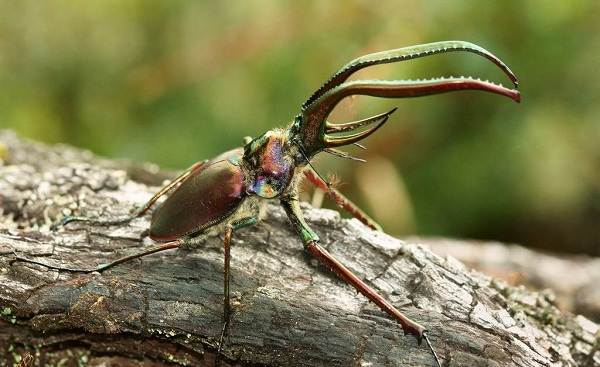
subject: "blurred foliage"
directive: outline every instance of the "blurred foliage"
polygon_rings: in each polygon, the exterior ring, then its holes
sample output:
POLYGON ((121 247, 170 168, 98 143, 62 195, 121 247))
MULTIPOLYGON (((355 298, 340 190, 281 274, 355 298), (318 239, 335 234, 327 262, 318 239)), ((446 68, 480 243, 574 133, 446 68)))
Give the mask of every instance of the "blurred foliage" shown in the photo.
MULTIPOLYGON (((496 239, 555 249, 600 254, 600 105, 598 89, 600 82, 600 2, 592 0, 483 2, 479 1, 249 1, 223 2, 159 1, 0 1, 0 125, 41 141, 70 143, 107 156, 151 161, 177 169, 241 144, 241 138, 287 123, 298 111, 300 104, 341 65, 358 56, 370 52, 439 40, 460 39, 479 43, 505 60, 520 77, 524 102, 520 106, 502 97, 472 91, 412 100, 379 100, 363 97, 346 100, 334 111, 333 120, 342 122, 400 106, 387 126, 366 141, 369 152, 355 152, 375 162, 372 166, 362 166, 325 156, 316 163, 323 172, 336 172, 343 180, 341 189, 381 220, 389 232, 496 239)), ((491 64, 473 55, 450 54, 365 70, 357 76, 373 78, 409 78, 465 74, 509 83, 491 64)))

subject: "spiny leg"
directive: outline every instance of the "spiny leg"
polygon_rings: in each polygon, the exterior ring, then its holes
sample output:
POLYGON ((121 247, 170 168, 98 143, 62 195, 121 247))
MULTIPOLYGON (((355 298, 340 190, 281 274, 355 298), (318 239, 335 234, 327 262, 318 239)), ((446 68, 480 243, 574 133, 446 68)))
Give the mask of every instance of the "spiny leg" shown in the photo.
POLYGON ((339 276, 343 280, 348 283, 400 323, 405 334, 412 334, 420 344, 424 337, 434 357, 438 366, 441 367, 438 357, 429 341, 427 331, 423 326, 407 317, 403 314, 373 289, 365 283, 331 255, 328 251, 318 244, 319 239, 315 232, 310 228, 304 219, 296 196, 290 198, 282 199, 282 204, 295 229, 302 239, 306 250, 322 263, 339 276))
POLYGON ((51 229, 55 230, 71 222, 83 222, 95 225, 107 226, 125 224, 145 214, 157 200, 183 181, 194 171, 203 165, 207 162, 206 160, 201 162, 196 163, 187 169, 180 175, 164 187, 158 192, 146 203, 133 214, 126 217, 113 220, 105 220, 94 218, 79 216, 66 216, 56 223, 52 225, 51 229))
POLYGON ((254 216, 240 219, 226 226, 223 239, 224 257, 223 280, 223 326, 221 332, 217 353, 215 357, 215 365, 219 365, 224 338, 229 324, 231 311, 230 300, 230 289, 229 285, 230 281, 230 250, 231 240, 233 232, 239 229, 253 225, 258 222, 258 217, 254 216))
POLYGON ((377 223, 367 214, 343 194, 319 177, 311 168, 307 167, 304 171, 304 174, 313 185, 327 193, 330 198, 341 208, 345 210, 354 217, 369 227, 378 231, 382 231, 381 226, 377 223))

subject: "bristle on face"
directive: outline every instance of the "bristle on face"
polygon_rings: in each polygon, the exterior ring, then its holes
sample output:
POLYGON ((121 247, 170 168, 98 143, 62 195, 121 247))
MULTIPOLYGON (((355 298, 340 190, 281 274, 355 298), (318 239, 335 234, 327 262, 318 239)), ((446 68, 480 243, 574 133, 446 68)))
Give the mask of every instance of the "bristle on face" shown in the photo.
POLYGON ((368 162, 365 159, 354 157, 343 151, 338 150, 331 148, 326 148, 325 147, 324 152, 331 154, 335 156, 352 160, 364 163, 368 162))

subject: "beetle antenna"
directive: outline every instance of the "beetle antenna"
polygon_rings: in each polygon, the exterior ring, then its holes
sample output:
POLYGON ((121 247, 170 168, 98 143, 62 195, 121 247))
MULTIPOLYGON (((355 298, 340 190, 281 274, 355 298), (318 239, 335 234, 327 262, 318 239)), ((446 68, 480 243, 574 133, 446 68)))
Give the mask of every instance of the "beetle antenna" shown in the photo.
POLYGON ((300 151, 302 155, 305 159, 308 164, 321 180, 326 183, 326 184, 329 188, 331 185, 331 184, 328 180, 324 179, 322 175, 318 172, 314 166, 313 166, 308 157, 305 153, 301 145, 299 143, 298 145, 299 151, 300 151))

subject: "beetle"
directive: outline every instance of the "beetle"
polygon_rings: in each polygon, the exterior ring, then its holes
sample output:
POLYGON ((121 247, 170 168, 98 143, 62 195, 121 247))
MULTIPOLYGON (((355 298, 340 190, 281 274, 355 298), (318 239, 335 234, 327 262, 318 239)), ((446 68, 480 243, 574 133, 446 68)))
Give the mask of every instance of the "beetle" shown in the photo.
POLYGON ((360 160, 336 148, 353 144, 362 147, 359 142, 375 132, 385 124, 394 110, 360 120, 335 125, 327 120, 334 107, 345 97, 359 95, 389 98, 402 98, 423 96, 462 90, 479 90, 505 96, 519 102, 518 80, 509 67, 498 58, 480 46, 465 41, 442 41, 374 53, 359 57, 342 67, 303 103, 299 114, 284 128, 274 128, 255 138, 246 138, 243 146, 226 152, 214 158, 194 164, 157 193, 143 206, 126 218, 111 221, 79 216, 67 216, 54 225, 54 229, 76 221, 97 225, 122 225, 147 213, 159 198, 169 195, 152 213, 149 236, 159 244, 144 251, 85 271, 102 271, 129 260, 164 250, 197 245, 209 230, 223 233, 224 260, 223 285, 223 327, 217 355, 218 357, 230 318, 229 285, 230 247, 232 234, 239 229, 259 223, 267 200, 279 200, 295 230, 304 244, 305 250, 374 303, 399 323, 405 334, 412 334, 420 343, 424 338, 439 367, 439 359, 429 340, 427 329, 406 316, 337 260, 319 242, 319 238, 304 219, 299 203, 299 184, 305 178, 324 191, 342 208, 374 230, 382 230, 377 223, 317 173, 311 165, 311 159, 323 151, 344 158, 360 160), (354 72, 370 66, 391 63, 442 53, 459 51, 477 54, 492 62, 506 74, 513 84, 513 89, 478 79, 449 77, 423 80, 347 80, 354 72))

